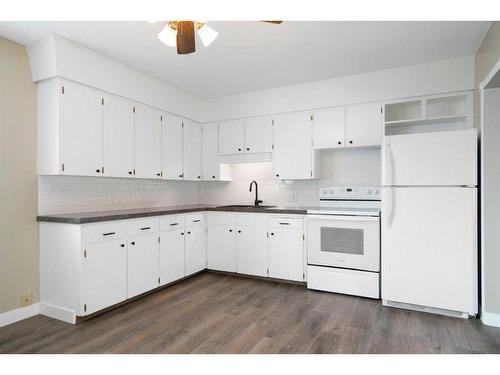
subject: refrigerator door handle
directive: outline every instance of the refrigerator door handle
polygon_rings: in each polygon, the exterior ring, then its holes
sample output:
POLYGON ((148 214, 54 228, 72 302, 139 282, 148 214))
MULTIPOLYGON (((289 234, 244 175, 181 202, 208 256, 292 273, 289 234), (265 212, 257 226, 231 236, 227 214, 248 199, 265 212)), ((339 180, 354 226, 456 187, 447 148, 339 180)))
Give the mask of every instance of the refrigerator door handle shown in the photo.
POLYGON ((386 207, 387 207, 386 212, 387 216, 386 221, 386 225, 390 230, 391 228, 394 215, 394 193, 393 188, 389 187, 390 188, 386 188, 386 197, 385 195, 386 207))
POLYGON ((393 159, 392 154, 391 143, 390 138, 386 138, 384 143, 385 149, 385 160, 384 185, 393 185, 393 159))

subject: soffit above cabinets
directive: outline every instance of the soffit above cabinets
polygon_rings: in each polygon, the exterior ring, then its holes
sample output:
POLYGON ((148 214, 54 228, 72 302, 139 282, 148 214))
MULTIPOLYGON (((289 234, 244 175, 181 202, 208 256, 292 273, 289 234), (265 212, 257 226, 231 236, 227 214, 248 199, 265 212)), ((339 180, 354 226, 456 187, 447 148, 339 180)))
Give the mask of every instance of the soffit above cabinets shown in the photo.
POLYGON ((278 26, 257 22, 209 22, 219 33, 217 40, 208 48, 200 48, 195 55, 178 56, 174 49, 166 47, 158 40, 157 35, 165 22, 100 22, 0 22, 0 35, 24 44, 30 44, 52 34, 65 38, 147 74, 199 98, 213 98, 257 90, 423 63, 474 55, 491 22, 335 22, 287 21, 278 26))

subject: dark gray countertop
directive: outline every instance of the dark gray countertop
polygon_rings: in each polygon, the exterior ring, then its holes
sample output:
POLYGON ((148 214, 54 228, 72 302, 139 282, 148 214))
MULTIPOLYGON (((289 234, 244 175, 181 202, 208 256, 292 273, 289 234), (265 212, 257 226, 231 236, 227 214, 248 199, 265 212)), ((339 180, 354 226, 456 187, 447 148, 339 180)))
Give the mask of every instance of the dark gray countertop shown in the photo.
POLYGON ((198 204, 194 205, 187 205, 147 208, 127 209, 104 211, 77 213, 46 215, 37 216, 37 222, 50 222, 76 224, 82 224, 107 221, 120 220, 147 217, 205 211, 238 212, 268 213, 279 214, 294 214, 305 215, 310 207, 275 207, 271 208, 251 207, 223 207, 212 205, 205 205, 198 204))

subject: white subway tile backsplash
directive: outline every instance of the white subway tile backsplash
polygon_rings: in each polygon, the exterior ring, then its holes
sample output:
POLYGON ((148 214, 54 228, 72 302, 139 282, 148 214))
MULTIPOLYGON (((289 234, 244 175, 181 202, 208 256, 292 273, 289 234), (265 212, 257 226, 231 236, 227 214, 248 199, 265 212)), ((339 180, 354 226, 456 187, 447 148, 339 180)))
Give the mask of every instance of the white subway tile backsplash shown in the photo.
POLYGON ((318 191, 320 187, 340 185, 381 185, 381 153, 379 148, 371 149, 346 149, 324 150, 320 152, 320 180, 310 180, 281 181, 273 178, 272 162, 242 163, 232 165, 232 182, 205 182, 173 181, 63 176, 38 176, 39 214, 82 212, 128 208, 151 207, 199 203, 210 204, 253 204, 254 192, 249 192, 249 183, 255 179, 259 185, 259 197, 266 204, 282 206, 314 206, 318 204, 318 191))

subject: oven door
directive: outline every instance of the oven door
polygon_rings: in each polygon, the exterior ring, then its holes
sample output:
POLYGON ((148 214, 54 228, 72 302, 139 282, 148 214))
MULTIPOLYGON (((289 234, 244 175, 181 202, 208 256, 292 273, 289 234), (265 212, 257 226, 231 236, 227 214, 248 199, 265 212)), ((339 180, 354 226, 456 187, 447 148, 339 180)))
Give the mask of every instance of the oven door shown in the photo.
POLYGON ((380 226, 379 217, 320 215, 307 215, 307 222, 308 244, 308 264, 372 271, 378 272, 380 267, 380 226))

